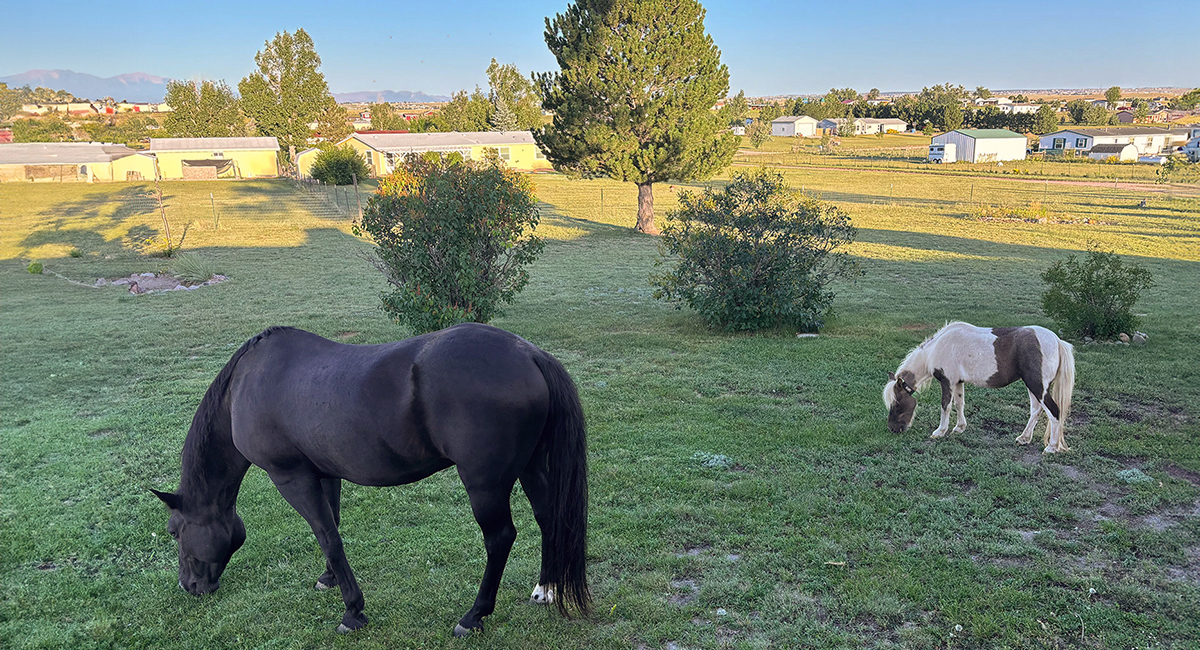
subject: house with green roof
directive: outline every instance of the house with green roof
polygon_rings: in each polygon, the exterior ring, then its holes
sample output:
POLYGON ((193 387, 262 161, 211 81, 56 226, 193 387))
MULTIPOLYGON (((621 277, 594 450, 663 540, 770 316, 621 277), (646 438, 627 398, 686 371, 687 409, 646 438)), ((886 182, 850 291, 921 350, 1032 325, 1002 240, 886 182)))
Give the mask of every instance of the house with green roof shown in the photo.
POLYGON ((1027 144, 1026 136, 1004 129, 960 129, 934 136, 931 140, 931 145, 942 145, 953 144, 958 161, 978 163, 997 162, 1026 159, 1027 144))

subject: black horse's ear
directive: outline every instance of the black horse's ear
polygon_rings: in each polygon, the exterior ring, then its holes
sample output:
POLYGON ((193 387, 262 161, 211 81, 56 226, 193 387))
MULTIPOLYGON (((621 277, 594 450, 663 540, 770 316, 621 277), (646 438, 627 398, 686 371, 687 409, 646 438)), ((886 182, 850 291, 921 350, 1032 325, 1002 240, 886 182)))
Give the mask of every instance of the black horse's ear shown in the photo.
POLYGON ((889 370, 888 375, 889 381, 895 381, 897 378, 895 374, 889 370))
POLYGON ((180 509, 181 501, 179 495, 172 493, 166 493, 151 489, 150 491, 164 503, 169 508, 175 510, 180 509))

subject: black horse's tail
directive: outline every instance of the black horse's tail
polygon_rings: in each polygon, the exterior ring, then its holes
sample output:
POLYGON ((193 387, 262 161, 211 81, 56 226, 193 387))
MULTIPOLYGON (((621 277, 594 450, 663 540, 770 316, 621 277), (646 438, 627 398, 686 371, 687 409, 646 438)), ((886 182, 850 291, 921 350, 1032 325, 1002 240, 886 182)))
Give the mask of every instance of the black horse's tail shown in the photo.
POLYGON ((546 560, 546 586, 553 589, 554 601, 562 615, 568 615, 571 605, 585 616, 590 612, 591 598, 586 576, 586 558, 588 511, 587 459, 586 452, 586 427, 581 404, 575 384, 559 361, 547 353, 540 351, 533 358, 546 380, 550 393, 550 409, 542 440, 548 460, 548 481, 551 519, 546 539, 549 550, 544 552, 546 560))

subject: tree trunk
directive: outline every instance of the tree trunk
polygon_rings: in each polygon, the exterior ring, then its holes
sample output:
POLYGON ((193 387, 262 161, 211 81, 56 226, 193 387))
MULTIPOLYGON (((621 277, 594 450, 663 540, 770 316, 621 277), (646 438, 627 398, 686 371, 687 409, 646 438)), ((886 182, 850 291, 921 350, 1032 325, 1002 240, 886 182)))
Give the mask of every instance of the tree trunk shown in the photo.
POLYGON ((638 207, 637 222, 635 228, 636 231, 653 235, 657 235, 661 233, 654 223, 653 204, 652 183, 648 182, 646 183, 638 184, 638 207))

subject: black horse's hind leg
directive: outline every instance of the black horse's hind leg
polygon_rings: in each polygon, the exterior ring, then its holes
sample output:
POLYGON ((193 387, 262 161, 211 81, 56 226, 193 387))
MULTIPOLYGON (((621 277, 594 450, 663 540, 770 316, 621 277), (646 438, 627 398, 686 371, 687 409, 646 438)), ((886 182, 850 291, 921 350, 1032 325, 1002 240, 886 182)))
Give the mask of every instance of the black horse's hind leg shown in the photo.
POLYGON ((549 535, 552 514, 548 500, 549 494, 548 477, 545 469, 540 466, 536 469, 527 469, 520 477, 521 486, 530 502, 535 519, 542 533, 541 556, 541 566, 537 584, 529 602, 537 604, 552 604, 555 596, 548 585, 548 570, 552 561, 550 554, 552 550, 549 535))
MULTIPOLYGON (((341 479, 335 478, 321 479, 321 486, 326 500, 333 514, 335 525, 340 531, 340 505, 341 479)), ((319 577, 315 586, 319 590, 328 589, 338 585, 337 578, 329 561, 327 559, 325 572, 319 577)))
POLYGON ((283 498, 309 523, 341 590, 345 611, 341 625, 337 628, 340 633, 358 629, 366 625, 368 619, 363 612, 364 604, 363 594, 354 577, 345 555, 343 543, 337 528, 337 517, 330 505, 321 481, 312 474, 269 474, 283 498))
POLYGON ((473 513, 483 533, 487 555, 486 567, 474 605, 462 618, 454 630, 454 636, 464 636, 475 630, 482 628, 482 618, 493 612, 500 581, 516 536, 516 530, 511 517, 510 498, 514 480, 505 485, 486 488, 467 488, 473 513))

